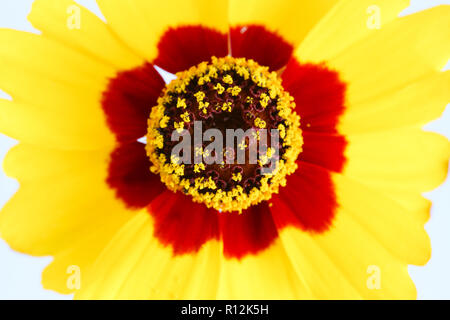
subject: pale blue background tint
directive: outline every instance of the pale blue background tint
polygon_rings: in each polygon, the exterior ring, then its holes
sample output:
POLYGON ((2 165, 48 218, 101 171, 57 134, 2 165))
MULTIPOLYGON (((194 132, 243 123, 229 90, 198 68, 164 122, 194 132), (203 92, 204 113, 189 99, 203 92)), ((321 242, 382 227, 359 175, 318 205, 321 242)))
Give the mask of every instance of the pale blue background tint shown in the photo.
MULTIPOLYGON (((450 235, 450 183, 448 179, 441 187, 426 195, 434 204, 432 211, 431 218, 426 227, 431 238, 433 250, 432 257, 428 264, 424 267, 410 267, 410 273, 417 286, 419 299, 450 299, 450 259, 449 255, 450 235)), ((68 299, 72 297, 62 295, 43 289, 41 283, 41 273, 44 267, 51 261, 51 257, 36 258, 13 252, 4 241, 0 239, 0 299, 68 299)), ((0 28, 12 28, 25 31, 36 32, 26 18, 31 6, 32 0, 0 0, 0 28)), ((8 178, 0 170, 0 208, 14 193, 18 187, 17 181, 8 178)), ((441 133, 450 138, 450 108, 448 108, 442 118, 426 126, 426 129, 441 133)), ((412 5, 402 14, 407 14, 440 4, 450 4, 450 0, 412 0, 412 5)), ((0 160, 2 160, 10 147, 15 144, 14 140, 0 135, 0 160)), ((79 0, 78 2, 100 15, 100 13, 94 0, 79 0)), ((0 92, 0 98, 9 98, 6 94, 0 92)), ((1 46, 8 45, 2 42, 1 46)))

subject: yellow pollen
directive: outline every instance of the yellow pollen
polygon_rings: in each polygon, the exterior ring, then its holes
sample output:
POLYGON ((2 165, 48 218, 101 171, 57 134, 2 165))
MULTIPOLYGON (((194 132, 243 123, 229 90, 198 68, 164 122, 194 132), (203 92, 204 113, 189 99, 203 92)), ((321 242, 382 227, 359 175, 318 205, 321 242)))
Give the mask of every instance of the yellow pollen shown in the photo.
POLYGON ((176 157, 178 156, 172 155, 171 158, 171 163, 174 164, 179 164, 180 160, 180 158, 176 157))
POLYGON ((223 77, 223 82, 227 84, 231 84, 229 85, 233 84, 233 78, 229 75, 227 75, 223 77))
POLYGON ((232 108, 232 104, 231 102, 227 102, 223 104, 222 109, 224 111, 226 111, 231 112, 232 108))
POLYGON ((227 89, 227 92, 229 92, 233 95, 231 96, 238 96, 242 89, 238 86, 233 86, 235 87, 231 87, 227 89))
MULTIPOLYGON (((296 160, 302 149, 303 140, 300 125, 300 118, 295 112, 295 101, 284 89, 279 75, 251 60, 226 56, 222 58, 213 57, 211 62, 203 62, 185 71, 177 73, 177 78, 167 85, 157 103, 152 109, 148 122, 147 153, 152 164, 150 168, 152 172, 160 175, 161 180, 170 190, 188 195, 196 202, 203 203, 209 208, 213 208, 222 212, 242 212, 249 207, 271 199, 272 195, 279 192, 279 188, 286 185, 286 177, 294 172, 297 168, 296 160), (222 154, 224 158, 213 164, 206 161, 199 163, 183 163, 181 158, 171 155, 171 149, 174 144, 171 140, 172 129, 180 132, 186 128, 192 135, 193 121, 202 121, 203 129, 216 128, 223 132, 228 128, 223 119, 232 119, 232 128, 253 129, 252 135, 246 140, 238 141, 231 151, 224 147, 222 154), (266 143, 265 153, 258 152, 257 164, 247 164, 228 163, 228 157, 240 150, 247 155, 256 139, 260 143, 266 143), (269 130, 278 129, 281 148, 275 149, 267 139, 260 139, 263 129, 269 130), (268 168, 269 162, 274 170, 263 174, 255 173, 264 168, 268 168), (271 117, 274 112, 277 117, 271 117)), ((211 154, 205 146, 195 146, 192 142, 192 156, 209 157, 211 154)))
POLYGON ((196 147, 195 150, 195 155, 198 156, 203 155, 203 148, 201 147, 196 147))
POLYGON ((244 139, 238 146, 240 150, 245 150, 246 147, 248 147, 244 139))
POLYGON ((153 136, 153 142, 158 149, 162 149, 164 145, 164 140, 163 136, 158 133, 155 134, 157 135, 153 136))
POLYGON ((279 124, 278 128, 279 132, 281 138, 284 139, 286 136, 286 130, 284 125, 283 124, 279 124))
POLYGON ((261 129, 266 128, 266 122, 258 117, 258 118, 255 119, 254 123, 256 127, 261 128, 261 129))
POLYGON ((205 165, 202 163, 198 163, 200 164, 195 164, 194 167, 194 172, 198 172, 197 173, 203 170, 205 170, 205 165))
POLYGON ((220 83, 216 83, 218 84, 213 88, 217 90, 219 94, 224 94, 222 93, 226 90, 225 89, 220 83))
POLYGON ((211 81, 210 77, 207 74, 206 76, 200 77, 198 81, 198 85, 204 85, 206 83, 211 81))
POLYGON ((239 182, 242 180, 242 175, 241 173, 237 173, 232 175, 232 180, 239 182))
POLYGON ((205 93, 201 91, 198 91, 195 95, 194 93, 195 98, 196 96, 197 102, 201 102, 203 101, 205 97, 205 93))
POLYGON ((178 98, 177 104, 177 108, 185 108, 187 107, 186 102, 184 98, 182 99, 178 98))
POLYGON ((185 122, 189 123, 191 121, 189 115, 188 111, 187 113, 186 111, 185 113, 181 115, 182 120, 185 122))
POLYGON ((209 102, 199 102, 199 109, 205 114, 207 113, 207 109, 209 105, 209 102))
POLYGON ((160 127, 162 128, 166 128, 168 123, 170 119, 168 116, 163 116, 163 117, 160 121, 160 127))
POLYGON ((267 94, 263 93, 260 98, 260 103, 263 108, 266 108, 270 99, 270 98, 267 94))
POLYGON ((177 128, 177 132, 181 133, 183 131, 184 127, 184 122, 182 121, 180 122, 174 122, 174 126, 176 130, 177 128))

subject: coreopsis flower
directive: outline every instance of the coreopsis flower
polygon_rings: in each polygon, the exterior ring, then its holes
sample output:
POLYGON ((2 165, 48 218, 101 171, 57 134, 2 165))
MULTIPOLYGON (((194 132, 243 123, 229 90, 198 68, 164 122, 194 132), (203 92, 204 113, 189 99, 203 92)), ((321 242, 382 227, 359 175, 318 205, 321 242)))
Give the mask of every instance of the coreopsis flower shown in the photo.
MULTIPOLYGON (((405 0, 282 1, 260 0, 176 0, 158 1, 136 0, 97 0, 106 22, 70 0, 36 0, 28 19, 42 34, 0 29, 0 85, 13 99, 0 101, 0 131, 20 141, 5 157, 4 171, 19 181, 21 187, 0 212, 0 234, 14 250, 37 256, 51 256, 55 258, 43 273, 43 287, 63 293, 75 293, 75 298, 199 299, 310 298, 414 298, 417 292, 408 274, 407 264, 424 265, 429 258, 431 249, 424 225, 429 216, 430 202, 420 194, 439 185, 445 179, 450 151, 448 139, 420 128, 440 115, 449 99, 449 72, 439 72, 449 59, 450 6, 441 6, 399 18, 399 13, 409 5, 405 0), (228 129, 252 130, 253 136, 223 152, 232 155, 244 150, 245 163, 229 162, 212 163, 183 161, 173 155, 175 133, 192 133, 198 123, 225 136, 228 129), (265 143, 256 163, 247 162, 247 149, 261 141, 262 130, 279 133, 275 142, 265 143), (269 164, 276 166, 269 174, 262 173, 269 164), (161 75, 176 75, 166 84, 161 75), (75 286, 71 272, 77 270, 75 286)), ((195 156, 219 156, 203 143, 187 142, 192 149, 185 160, 195 156)))

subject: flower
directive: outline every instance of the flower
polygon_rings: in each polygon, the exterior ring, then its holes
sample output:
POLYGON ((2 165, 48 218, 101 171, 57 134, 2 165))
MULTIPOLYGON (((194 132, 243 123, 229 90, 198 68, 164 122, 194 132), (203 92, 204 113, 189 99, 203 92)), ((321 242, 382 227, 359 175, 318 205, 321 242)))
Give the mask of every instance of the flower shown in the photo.
MULTIPOLYGON (((0 101, 0 131, 20 141, 7 155, 4 166, 6 173, 20 181, 20 189, 0 212, 0 234, 15 250, 37 256, 50 255, 55 259, 43 272, 43 287, 63 293, 75 293, 75 298, 192 298, 415 298, 416 292, 407 270, 407 264, 425 265, 431 249, 424 225, 429 215, 430 202, 420 194, 439 185, 446 177, 450 151, 448 139, 422 130, 420 126, 440 116, 448 100, 449 72, 440 72, 449 57, 449 6, 441 6, 397 19, 409 2, 404 0, 316 1, 224 0, 144 1, 97 0, 106 22, 70 0, 36 0, 28 20, 43 33, 39 35, 0 29, 0 87, 14 98, 0 101), (165 149, 169 140, 163 129, 172 126, 180 132, 191 125, 194 118, 224 124, 223 116, 235 109, 249 117, 233 117, 239 128, 245 123, 261 129, 276 127, 287 145, 280 155, 287 168, 276 172, 273 179, 262 183, 260 175, 246 165, 234 167, 226 174, 207 165, 175 167, 165 149), (167 87, 155 66, 179 76, 167 87), (224 195, 213 201, 218 193, 237 189, 243 200, 234 202, 224 195), (248 201, 246 186, 259 192, 248 201), (188 180, 188 169, 200 182, 188 180), (372 17, 369 9, 377 11, 379 17, 372 17), (147 145, 140 141, 147 135, 147 145)), ((194 152, 204 153, 203 145, 194 152)), ((265 160, 273 154, 268 149, 265 160)))

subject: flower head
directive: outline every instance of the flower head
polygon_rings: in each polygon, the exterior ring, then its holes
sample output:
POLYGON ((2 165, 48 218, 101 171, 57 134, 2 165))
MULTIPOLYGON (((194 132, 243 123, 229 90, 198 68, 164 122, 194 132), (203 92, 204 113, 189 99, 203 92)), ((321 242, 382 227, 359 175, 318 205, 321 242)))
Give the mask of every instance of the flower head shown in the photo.
POLYGON ((76 298, 413 298, 416 291, 407 271, 407 264, 425 264, 431 252, 424 226, 429 213, 429 203, 420 194, 437 186, 446 176, 450 150, 447 138, 420 130, 422 125, 438 117, 448 101, 449 73, 440 71, 449 58, 449 5, 398 18, 408 1, 401 0, 321 1, 221 0, 145 1, 96 0, 107 22, 70 0, 35 0, 29 19, 42 35, 0 29, 0 87, 14 98, 0 101, 0 131, 20 141, 7 155, 4 166, 7 174, 19 180, 20 189, 0 212, 0 235, 16 250, 34 255, 52 255, 54 260, 43 273, 44 287, 64 293, 75 293, 76 298), (224 148, 213 148, 230 128, 250 134, 224 148), (79 286, 71 286, 66 276, 72 266, 78 267, 83 278, 79 286), (191 138, 179 154, 175 149, 187 134, 195 138, 196 124, 200 126, 200 144, 191 138), (383 19, 374 22, 367 9, 376 6, 383 19), (165 84, 161 70, 176 75, 176 79, 165 84))

